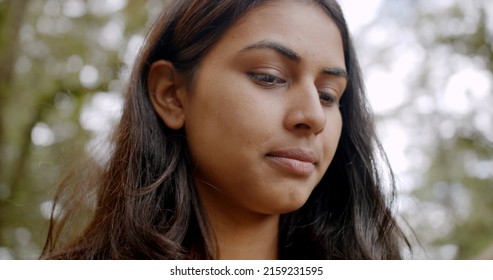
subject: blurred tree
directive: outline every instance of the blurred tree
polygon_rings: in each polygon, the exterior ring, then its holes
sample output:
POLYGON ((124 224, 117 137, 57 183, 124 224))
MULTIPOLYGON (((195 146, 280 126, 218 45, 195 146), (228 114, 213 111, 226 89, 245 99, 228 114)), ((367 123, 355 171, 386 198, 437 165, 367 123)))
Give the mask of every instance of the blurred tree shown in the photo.
POLYGON ((103 145, 102 140, 108 133, 111 121, 118 117, 118 110, 125 81, 134 56, 142 40, 142 35, 149 21, 160 8, 164 1, 133 1, 129 3, 125 0, 9 0, 0 1, 0 86, 0 152, 0 258, 32 259, 38 257, 46 234, 47 221, 55 188, 62 175, 80 162, 82 158, 95 155, 103 145))
MULTIPOLYGON (((484 0, 462 1, 439 1, 383 0, 379 14, 372 24, 356 36, 366 53, 364 70, 372 69, 368 78, 370 95, 375 94, 374 102, 377 106, 384 138, 395 140, 397 135, 402 134, 404 145, 401 149, 402 156, 394 158, 395 165, 403 167, 400 173, 404 191, 402 204, 408 220, 419 236, 426 252, 417 252, 419 258, 454 258, 461 259, 492 258, 493 236, 493 153, 493 27, 493 2, 484 0), (381 106, 385 99, 395 100, 392 105, 381 106)), ((390 142, 389 146, 400 144, 390 142)))
MULTIPOLYGON (((0 116, 3 116, 0 119, 0 179, 0 205, 0 225, 6 224, 7 218, 6 203, 4 199, 10 194, 10 189, 4 180, 9 174, 5 167, 8 163, 5 155, 6 153, 5 143, 7 142, 4 118, 6 106, 11 96, 13 86, 14 68, 14 64, 18 55, 17 49, 18 45, 18 37, 20 28, 24 17, 27 1, 4 1, 0 3, 0 116)), ((4 238, 0 234, 0 244, 3 244, 4 238)))
POLYGON ((447 46, 453 54, 466 61, 455 64, 449 62, 448 66, 456 66, 450 79, 462 75, 462 86, 454 98, 460 99, 462 94, 469 99, 467 111, 459 118, 444 113, 438 116, 441 125, 448 126, 447 121, 454 120, 455 127, 448 128, 454 131, 453 137, 437 137, 437 142, 431 162, 425 189, 417 191, 416 194, 428 199, 435 199, 442 202, 454 218, 454 228, 450 233, 437 239, 435 243, 440 245, 452 244, 457 247, 455 258, 462 259, 488 258, 493 259, 493 255, 485 254, 488 248, 493 246, 493 113, 491 106, 493 102, 493 27, 490 22, 493 18, 493 6, 491 1, 481 1, 475 0, 466 4, 458 2, 443 10, 440 14, 433 12, 427 15, 449 28, 436 27, 436 48, 447 46), (453 195, 465 195, 470 202, 466 202, 467 214, 461 215, 463 204, 457 202, 453 195), (467 75, 462 74, 468 67, 475 70, 467 75), (445 183, 448 188, 441 189, 440 185, 445 183), (459 187, 459 194, 452 192, 459 187), (434 194, 429 195, 430 186, 434 194))

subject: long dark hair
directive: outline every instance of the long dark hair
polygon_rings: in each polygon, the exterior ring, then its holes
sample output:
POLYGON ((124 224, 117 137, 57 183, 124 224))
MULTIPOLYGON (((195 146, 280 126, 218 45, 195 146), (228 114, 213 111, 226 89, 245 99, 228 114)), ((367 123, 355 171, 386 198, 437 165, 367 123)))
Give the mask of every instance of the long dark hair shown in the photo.
MULTIPOLYGON (((82 232, 68 242, 62 242, 64 231, 81 204, 75 204, 72 194, 66 198, 67 184, 63 184, 58 193, 42 258, 69 259, 213 259, 219 257, 215 238, 198 195, 189 167, 188 149, 183 131, 169 130, 153 110, 147 89, 147 79, 151 64, 158 60, 169 60, 191 83, 202 59, 232 24, 252 9, 268 1, 264 0, 176 0, 163 11, 152 26, 135 64, 127 89, 123 114, 115 134, 114 145, 108 164, 103 166, 91 186, 95 186, 95 205, 92 217, 82 232)), ((368 107, 360 71, 346 23, 339 5, 333 0, 316 0, 335 22, 341 34, 349 83, 341 100, 343 127, 339 145, 330 167, 303 207, 296 211, 281 216, 279 257, 290 259, 400 259, 400 246, 407 241, 392 214, 389 202, 394 194, 392 190, 387 198, 383 189, 382 170, 388 170, 385 182, 394 191, 394 178, 375 134, 371 112, 368 107), (383 163, 387 169, 378 169, 377 162, 383 163)), ((84 188, 71 191, 81 198, 81 192, 88 197, 91 192, 84 188)), ((85 182, 78 185, 89 185, 85 182)))

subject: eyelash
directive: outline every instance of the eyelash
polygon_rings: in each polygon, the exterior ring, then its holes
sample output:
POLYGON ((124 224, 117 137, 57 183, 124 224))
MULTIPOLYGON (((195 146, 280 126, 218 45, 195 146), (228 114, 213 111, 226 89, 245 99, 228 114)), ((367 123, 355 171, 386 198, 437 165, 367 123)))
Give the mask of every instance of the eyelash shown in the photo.
POLYGON ((335 105, 340 106, 336 103, 338 103, 337 98, 335 95, 327 92, 321 91, 319 91, 318 94, 320 97, 321 102, 325 105, 330 106, 328 107, 335 105))
POLYGON ((248 76, 255 82, 265 88, 273 88, 277 86, 281 86, 287 83, 287 81, 286 80, 274 75, 270 74, 264 74, 256 73, 250 72, 252 73, 248 73, 248 76))
MULTIPOLYGON (((286 80, 275 75, 250 72, 248 75, 252 80, 261 86, 265 88, 273 88, 284 85, 288 82, 286 80)), ((339 107, 337 98, 335 95, 328 92, 318 91, 321 103, 329 107, 335 104, 339 107)))

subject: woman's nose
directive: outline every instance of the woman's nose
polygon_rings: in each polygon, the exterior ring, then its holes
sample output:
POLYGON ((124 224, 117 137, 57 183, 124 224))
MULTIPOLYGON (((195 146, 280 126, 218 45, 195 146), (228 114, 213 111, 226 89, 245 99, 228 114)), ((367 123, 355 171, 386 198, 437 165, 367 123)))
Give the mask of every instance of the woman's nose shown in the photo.
POLYGON ((285 125, 287 129, 300 133, 307 134, 318 134, 324 130, 327 119, 327 115, 321 102, 317 88, 313 85, 305 84, 307 85, 300 86, 296 88, 292 88, 289 97, 289 109, 285 118, 285 125))

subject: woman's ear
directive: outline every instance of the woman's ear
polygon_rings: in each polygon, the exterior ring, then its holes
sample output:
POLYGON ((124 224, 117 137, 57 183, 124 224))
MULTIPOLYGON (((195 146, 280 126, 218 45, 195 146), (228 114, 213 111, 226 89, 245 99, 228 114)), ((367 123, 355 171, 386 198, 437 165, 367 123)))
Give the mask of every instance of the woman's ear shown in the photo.
POLYGON ((163 60, 159 60, 152 64, 149 73, 147 83, 150 99, 155 111, 169 128, 177 130, 183 127, 185 123, 185 114, 183 104, 183 99, 186 95, 185 88, 181 82, 181 77, 171 62, 163 60))

